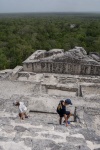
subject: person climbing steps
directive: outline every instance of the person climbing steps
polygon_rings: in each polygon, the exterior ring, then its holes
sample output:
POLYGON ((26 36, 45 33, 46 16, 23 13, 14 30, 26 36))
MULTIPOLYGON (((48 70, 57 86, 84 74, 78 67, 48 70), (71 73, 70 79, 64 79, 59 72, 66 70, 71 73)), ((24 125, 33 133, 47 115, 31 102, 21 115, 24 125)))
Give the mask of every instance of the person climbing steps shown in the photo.
POLYGON ((58 105, 57 109, 57 113, 58 113, 60 118, 59 119, 59 124, 62 124, 62 118, 64 117, 65 120, 64 120, 66 124, 66 126, 67 126, 71 123, 67 120, 71 117, 69 116, 73 116, 74 115, 69 112, 71 111, 66 111, 66 106, 68 105, 72 105, 72 103, 70 99, 66 99, 64 102, 62 99, 58 105))

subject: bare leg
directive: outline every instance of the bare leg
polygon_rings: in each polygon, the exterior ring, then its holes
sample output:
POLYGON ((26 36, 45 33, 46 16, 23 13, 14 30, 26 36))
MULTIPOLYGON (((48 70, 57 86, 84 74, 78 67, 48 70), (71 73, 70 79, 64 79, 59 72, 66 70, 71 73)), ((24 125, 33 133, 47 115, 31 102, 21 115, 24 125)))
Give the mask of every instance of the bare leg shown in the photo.
POLYGON ((71 114, 70 114, 68 115, 67 116, 67 120, 70 118, 71 114))
POLYGON ((28 118, 28 116, 25 111, 24 116, 25 114, 25 118, 28 118))
POLYGON ((68 126, 68 118, 66 114, 64 114, 64 115, 66 126, 68 126))
MULTIPOLYGON (((71 116, 73 116, 73 114, 69 113, 71 114, 67 115, 67 122, 70 117, 71 116)), ((64 119, 64 124, 66 122, 64 119)))
POLYGON ((69 116, 74 116, 74 114, 69 113, 71 114, 67 115, 67 120, 71 117, 69 116))
POLYGON ((20 113, 20 119, 23 120, 24 120, 24 113, 20 113))
POLYGON ((62 117, 60 117, 59 119, 59 123, 61 126, 62 122, 62 117))
POLYGON ((19 113, 19 116, 21 120, 21 113, 19 113))

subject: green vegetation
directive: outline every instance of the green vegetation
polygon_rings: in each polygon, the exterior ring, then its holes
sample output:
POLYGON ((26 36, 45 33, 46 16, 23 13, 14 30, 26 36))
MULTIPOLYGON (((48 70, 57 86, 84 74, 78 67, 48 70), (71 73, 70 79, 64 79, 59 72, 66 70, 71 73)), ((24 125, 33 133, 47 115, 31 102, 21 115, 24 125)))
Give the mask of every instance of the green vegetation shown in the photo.
POLYGON ((60 48, 65 50, 69 50, 75 46, 80 46, 84 47, 87 51, 89 54, 90 50, 92 52, 100 52, 100 15, 98 14, 67 14, 61 13, 63 14, 22 14, 24 15, 18 14, 14 15, 1 14, 0 17, 0 69, 10 68, 14 68, 16 65, 20 65, 24 60, 36 50, 39 49, 43 49, 48 50, 54 48, 60 48))

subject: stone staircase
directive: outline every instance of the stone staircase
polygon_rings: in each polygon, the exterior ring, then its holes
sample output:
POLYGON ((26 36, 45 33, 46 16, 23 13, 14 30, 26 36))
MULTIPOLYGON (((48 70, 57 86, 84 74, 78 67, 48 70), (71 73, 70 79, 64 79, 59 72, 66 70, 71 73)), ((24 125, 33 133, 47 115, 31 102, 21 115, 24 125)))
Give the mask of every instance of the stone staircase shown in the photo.
POLYGON ((32 72, 17 72, 15 68, 15 75, 17 75, 17 80, 0 80, 0 150, 60 150, 100 150, 100 90, 100 83, 98 82, 100 79, 99 77, 92 77, 80 76, 76 76, 68 75, 46 74, 36 74, 32 72), (65 128, 65 124, 59 125, 58 122, 59 116, 55 114, 57 105, 61 99, 66 100, 64 99, 69 98, 72 100, 74 111, 77 106, 76 113, 80 116, 81 121, 73 122, 73 120, 70 120, 71 122, 69 126, 65 128), (28 106, 29 110, 33 110, 29 114, 29 118, 21 121, 18 116, 18 109, 12 106, 12 103, 17 100, 25 102, 25 105, 28 106), (77 95, 75 95, 77 87, 78 88, 77 95), (82 96, 80 93, 80 88, 82 91, 82 96), (28 73, 31 76, 27 77, 28 73), (38 111, 43 112, 45 113, 39 113, 38 111), (63 92, 67 93, 65 96, 63 92), (90 84, 90 79, 92 80, 90 84), (73 91, 75 93, 72 95, 73 91), (49 113, 52 112, 52 114, 49 113))
POLYGON ((31 113, 28 119, 27 119, 20 121, 16 113, 14 113, 0 112, 0 150, 43 150, 92 150, 99 150, 100 148, 100 137, 96 135, 94 131, 90 129, 79 123, 72 123, 67 127, 66 128, 64 124, 60 125, 58 123, 58 116, 53 114, 49 114, 31 113))

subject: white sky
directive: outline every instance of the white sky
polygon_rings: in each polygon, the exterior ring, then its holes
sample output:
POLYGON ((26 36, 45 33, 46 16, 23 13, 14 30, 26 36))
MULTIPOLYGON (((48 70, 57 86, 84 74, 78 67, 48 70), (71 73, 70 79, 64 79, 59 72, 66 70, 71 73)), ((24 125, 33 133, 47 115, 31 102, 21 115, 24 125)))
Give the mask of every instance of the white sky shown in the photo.
POLYGON ((100 0, 0 0, 0 13, 19 12, 100 12, 100 0))

